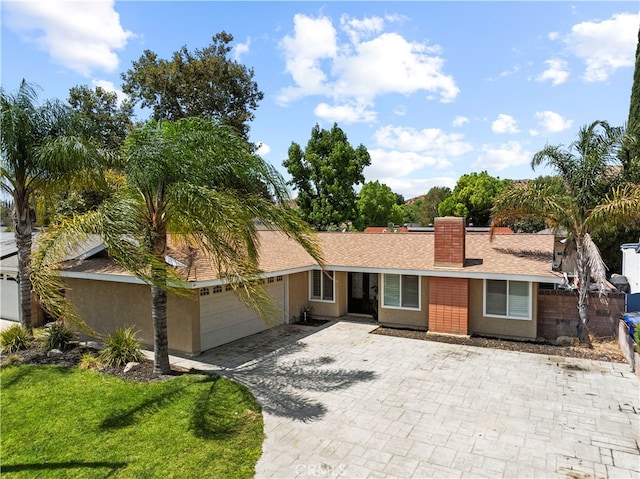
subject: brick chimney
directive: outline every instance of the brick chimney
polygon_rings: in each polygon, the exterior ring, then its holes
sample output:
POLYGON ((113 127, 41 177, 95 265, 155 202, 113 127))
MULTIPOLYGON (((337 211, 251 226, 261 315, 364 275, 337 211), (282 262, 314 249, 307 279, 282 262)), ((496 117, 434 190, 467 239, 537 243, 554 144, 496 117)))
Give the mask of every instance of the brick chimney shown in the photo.
POLYGON ((464 265, 466 251, 465 242, 465 218, 457 217, 441 217, 434 219, 434 266, 447 267, 463 267, 464 265))

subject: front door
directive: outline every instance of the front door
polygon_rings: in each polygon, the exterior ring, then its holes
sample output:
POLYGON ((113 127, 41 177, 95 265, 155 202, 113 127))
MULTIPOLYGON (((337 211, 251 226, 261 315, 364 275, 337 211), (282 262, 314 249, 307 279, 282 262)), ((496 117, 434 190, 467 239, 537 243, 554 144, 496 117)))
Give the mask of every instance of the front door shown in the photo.
POLYGON ((356 314, 367 314, 377 318, 377 293, 378 275, 374 273, 355 273, 348 273, 349 302, 348 300, 348 312, 356 314))

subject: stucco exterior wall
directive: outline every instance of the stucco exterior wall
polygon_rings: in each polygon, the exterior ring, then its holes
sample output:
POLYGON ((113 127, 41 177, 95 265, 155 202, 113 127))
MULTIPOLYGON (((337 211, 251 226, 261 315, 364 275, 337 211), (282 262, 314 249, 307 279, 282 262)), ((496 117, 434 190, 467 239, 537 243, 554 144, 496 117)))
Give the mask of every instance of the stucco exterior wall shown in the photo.
MULTIPOLYGON (((81 316, 93 330, 101 334, 113 332, 118 327, 134 326, 138 331, 137 337, 146 347, 153 346, 153 328, 151 316, 151 292, 149 286, 143 285, 105 281, 69 278, 65 278, 66 296, 78 310, 81 316)), ((170 351, 192 354, 200 354, 199 303, 197 293, 193 292, 187 297, 180 297, 169 293, 168 302, 168 339, 170 351)))
MULTIPOLYGON (((381 294, 379 294, 378 317, 379 324, 389 327, 406 328, 420 330, 427 330, 429 322, 428 318, 429 296, 429 283, 427 277, 420 277, 420 284, 421 289, 420 298, 421 311, 416 311, 401 309, 387 308, 382 306, 381 294)), ((382 280, 380 277, 378 284, 382 285, 382 280)))
POLYGON ((337 318, 345 314, 347 310, 347 305, 348 273, 337 271, 334 274, 334 302, 316 301, 309 299, 309 273, 307 273, 307 304, 311 306, 312 309, 311 314, 315 316, 323 316, 333 318, 337 318))
POLYGON ((531 292, 532 296, 532 320, 505 319, 483 316, 483 280, 470 280, 469 291, 469 334, 475 334, 505 338, 524 339, 535 339, 537 334, 537 307, 538 287, 537 283, 533 283, 531 292))
POLYGON ((309 286, 308 272, 302 272, 298 273, 295 273, 288 276, 289 298, 288 296, 289 306, 289 314, 290 322, 294 323, 299 321, 302 308, 308 304, 309 286))

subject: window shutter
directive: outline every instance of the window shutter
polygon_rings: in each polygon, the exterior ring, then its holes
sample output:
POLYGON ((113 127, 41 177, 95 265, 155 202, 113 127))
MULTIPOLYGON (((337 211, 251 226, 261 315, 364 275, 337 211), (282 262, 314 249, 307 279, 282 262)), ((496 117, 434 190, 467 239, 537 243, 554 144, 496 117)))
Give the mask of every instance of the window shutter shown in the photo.
POLYGON ((486 280, 486 314, 505 316, 507 315, 507 282, 502 280, 486 280))
POLYGON ((520 281, 509 281, 509 316, 527 318, 529 317, 529 283, 520 281))
POLYGON ((391 306, 400 307, 400 276, 396 274, 384 274, 384 306, 391 306))
POLYGON ((419 308, 419 277, 412 275, 402 275, 402 307, 413 308, 419 308))

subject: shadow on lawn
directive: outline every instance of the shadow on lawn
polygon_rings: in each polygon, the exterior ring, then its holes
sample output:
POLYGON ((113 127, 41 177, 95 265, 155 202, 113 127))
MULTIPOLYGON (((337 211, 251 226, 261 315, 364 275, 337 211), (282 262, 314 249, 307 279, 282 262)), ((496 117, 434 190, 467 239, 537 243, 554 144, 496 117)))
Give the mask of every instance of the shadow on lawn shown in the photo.
POLYGON ((10 465, 2 464, 2 473, 14 473, 26 471, 44 471, 64 469, 76 469, 80 468, 103 469, 109 470, 108 476, 113 474, 119 469, 126 467, 129 464, 125 462, 108 462, 71 462, 49 463, 20 464, 10 465))
MULTIPOLYGON (((183 394, 188 387, 193 386, 194 382, 185 383, 173 381, 168 383, 172 386, 169 390, 163 389, 161 393, 156 393, 151 397, 139 403, 111 415, 102 421, 99 426, 101 430, 118 429, 128 427, 140 422, 144 418, 159 411, 164 406, 168 404, 183 394)), ((215 378, 205 377, 200 382, 204 382, 215 381, 215 378)))
MULTIPOLYGON (((295 342, 264 356, 259 360, 237 367, 224 370, 220 374, 244 385, 257 397, 264 411, 277 415, 305 422, 320 419, 326 412, 326 408, 320 401, 307 397, 306 391, 325 392, 347 388, 357 383, 372 380, 377 376, 373 371, 339 369, 327 367, 336 361, 331 356, 297 359, 289 361, 283 360, 288 356, 303 351, 307 346, 303 343, 295 342)), ((212 374, 207 371, 191 370, 195 373, 212 374)))

